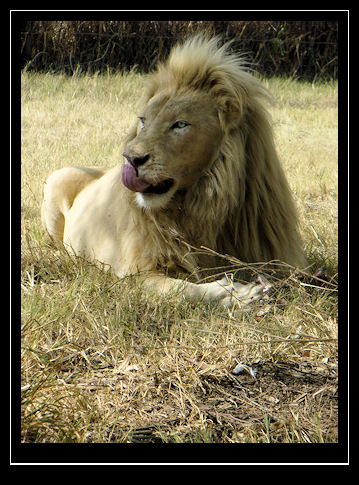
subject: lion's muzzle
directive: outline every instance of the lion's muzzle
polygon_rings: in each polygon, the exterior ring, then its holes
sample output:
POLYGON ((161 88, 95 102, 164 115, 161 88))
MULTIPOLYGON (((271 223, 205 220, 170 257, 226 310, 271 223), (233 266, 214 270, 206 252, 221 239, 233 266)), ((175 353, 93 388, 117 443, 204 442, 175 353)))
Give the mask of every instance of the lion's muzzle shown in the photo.
POLYGON ((142 192, 150 186, 150 184, 142 180, 137 176, 136 169, 130 164, 126 163, 123 168, 121 176, 121 180, 124 186, 130 190, 136 192, 142 192))
POLYGON ((158 195, 166 193, 172 187, 174 183, 174 179, 167 179, 151 184, 143 180, 137 176, 137 172, 132 164, 125 164, 123 168, 121 176, 121 180, 124 186, 130 190, 136 192, 140 192, 148 194, 156 194, 158 195))

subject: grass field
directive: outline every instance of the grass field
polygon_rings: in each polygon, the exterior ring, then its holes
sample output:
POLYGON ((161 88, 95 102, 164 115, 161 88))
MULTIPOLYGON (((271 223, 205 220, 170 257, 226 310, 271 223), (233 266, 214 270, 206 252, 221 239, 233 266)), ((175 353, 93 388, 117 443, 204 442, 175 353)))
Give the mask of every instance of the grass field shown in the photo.
POLYGON ((271 108, 278 149, 297 203, 306 253, 314 271, 325 263, 327 270, 327 285, 308 285, 294 278, 275 288, 274 299, 267 313, 258 311, 240 314, 202 304, 194 305, 174 296, 153 300, 144 294, 134 276, 119 280, 91 265, 71 258, 62 250, 55 251, 41 226, 40 215, 43 183, 53 170, 70 165, 114 166, 120 161, 124 136, 136 114, 136 105, 141 93, 142 77, 134 72, 127 75, 67 76, 23 72, 22 77, 21 227, 22 235, 22 333, 21 350, 22 442, 219 442, 223 443, 248 442, 334 442, 338 441, 337 418, 337 167, 337 83, 315 84, 279 79, 265 81, 277 101, 271 108), (242 362, 244 371, 238 374, 232 372, 242 362))

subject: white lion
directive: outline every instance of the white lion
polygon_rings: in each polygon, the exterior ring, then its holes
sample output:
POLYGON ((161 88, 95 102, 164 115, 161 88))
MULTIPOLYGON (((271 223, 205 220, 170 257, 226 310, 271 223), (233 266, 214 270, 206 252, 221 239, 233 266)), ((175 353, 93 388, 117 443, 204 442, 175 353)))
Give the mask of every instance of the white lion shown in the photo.
POLYGON ((257 262, 278 259, 292 265, 303 265, 305 261, 297 228, 297 217, 291 194, 275 150, 270 122, 263 104, 268 94, 260 82, 244 70, 240 56, 229 53, 226 45, 219 48, 217 38, 196 37, 173 49, 166 63, 160 64, 155 72, 149 76, 142 110, 128 137, 123 152, 124 162, 111 169, 73 167, 60 169, 52 174, 45 185, 42 219, 49 235, 77 255, 109 265, 118 276, 139 272, 147 286, 163 293, 176 288, 192 300, 204 299, 231 306, 235 297, 245 304, 261 296, 268 287, 260 278, 250 284, 231 283, 226 279, 204 283, 191 282, 186 275, 198 281, 200 268, 215 268, 224 262, 203 252, 190 251, 189 247, 207 247, 221 254, 228 254, 246 262, 257 262))

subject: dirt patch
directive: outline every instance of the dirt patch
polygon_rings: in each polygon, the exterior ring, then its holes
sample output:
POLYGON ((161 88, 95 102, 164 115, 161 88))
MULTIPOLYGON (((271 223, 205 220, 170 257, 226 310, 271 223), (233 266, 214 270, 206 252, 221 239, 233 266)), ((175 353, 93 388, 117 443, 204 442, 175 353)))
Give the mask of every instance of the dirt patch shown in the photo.
MULTIPOLYGON (((149 400, 133 400, 132 410, 127 409, 126 423, 118 422, 107 431, 108 441, 143 442, 174 442, 178 441, 225 442, 286 442, 337 442, 338 398, 336 365, 302 362, 276 362, 254 363, 256 378, 246 372, 236 376, 229 372, 224 376, 200 375, 191 395, 185 390, 185 383, 180 384, 172 374, 156 373, 152 381, 147 383, 149 400)), ((137 396, 140 383, 132 380, 133 392, 137 389, 137 396)))

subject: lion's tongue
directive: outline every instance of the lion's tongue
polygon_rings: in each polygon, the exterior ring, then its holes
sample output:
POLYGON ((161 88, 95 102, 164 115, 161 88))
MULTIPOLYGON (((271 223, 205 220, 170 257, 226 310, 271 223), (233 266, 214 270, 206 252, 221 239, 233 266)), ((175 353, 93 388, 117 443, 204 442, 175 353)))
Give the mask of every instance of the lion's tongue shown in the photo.
POLYGON ((145 182, 144 182, 139 178, 137 177, 135 169, 131 164, 125 164, 122 171, 121 178, 123 184, 130 190, 137 192, 142 192, 151 185, 145 182))

